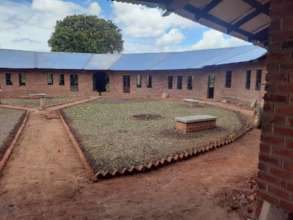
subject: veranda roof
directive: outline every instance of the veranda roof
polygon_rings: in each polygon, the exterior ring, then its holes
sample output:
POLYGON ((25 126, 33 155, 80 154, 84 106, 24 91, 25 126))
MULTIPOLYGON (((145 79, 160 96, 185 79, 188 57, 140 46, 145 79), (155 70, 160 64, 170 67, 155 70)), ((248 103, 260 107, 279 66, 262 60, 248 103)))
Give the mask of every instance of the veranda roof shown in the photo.
POLYGON ((170 12, 174 12, 182 16, 202 24, 209 27, 234 36, 266 47, 268 44, 268 32, 271 20, 269 16, 270 0, 114 0, 116 1, 133 3, 146 5, 150 7, 159 7, 165 10, 164 15, 168 15, 170 12))

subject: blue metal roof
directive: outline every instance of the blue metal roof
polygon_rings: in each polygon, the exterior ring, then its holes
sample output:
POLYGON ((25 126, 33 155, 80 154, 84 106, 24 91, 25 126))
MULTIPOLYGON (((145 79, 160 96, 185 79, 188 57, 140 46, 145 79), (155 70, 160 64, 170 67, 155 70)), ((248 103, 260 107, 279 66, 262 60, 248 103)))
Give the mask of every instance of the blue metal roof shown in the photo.
POLYGON ((87 64, 91 58, 92 56, 91 54, 83 53, 74 53, 54 52, 49 52, 51 53, 45 52, 36 52, 36 68, 39 69, 74 69, 72 70, 78 69, 82 70, 87 64))
POLYGON ((121 57, 121 54, 95 54, 93 55, 92 55, 88 63, 86 64, 85 69, 88 70, 109 70, 113 64, 114 63, 121 57))
POLYGON ((12 68, 16 69, 20 68, 31 69, 35 67, 35 54, 34 52, 26 51, 11 50, 1 49, 0 52, 0 68, 12 68))
POLYGON ((10 50, 0 50, 0 68, 23 69, 52 69, 85 70, 101 70, 124 71, 135 71, 158 70, 173 70, 198 69, 209 66, 246 62, 258 59, 266 54, 266 50, 262 48, 254 46, 240 46, 242 47, 237 47, 213 49, 197 50, 193 51, 177 52, 149 53, 125 54, 100 54, 78 53, 52 52, 37 52, 10 50))
POLYGON ((226 48, 209 49, 201 50, 190 51, 180 52, 156 53, 132 54, 123 54, 117 62, 111 66, 111 70, 121 71, 134 70, 140 71, 147 70, 174 70, 195 69, 199 69, 204 67, 217 65, 237 63, 250 61, 255 60, 265 55, 267 51, 265 49, 258 47, 248 45, 250 46, 245 46, 226 48))

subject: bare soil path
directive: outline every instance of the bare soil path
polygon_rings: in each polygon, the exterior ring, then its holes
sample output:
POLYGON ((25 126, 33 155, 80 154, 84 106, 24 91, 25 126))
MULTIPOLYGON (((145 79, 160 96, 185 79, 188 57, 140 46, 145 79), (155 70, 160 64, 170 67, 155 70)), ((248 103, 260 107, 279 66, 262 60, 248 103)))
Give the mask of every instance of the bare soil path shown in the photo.
POLYGON ((238 141, 232 144, 207 154, 148 173, 132 176, 116 178, 95 183, 90 182, 79 158, 68 138, 61 122, 57 115, 51 112, 32 112, 22 135, 0 179, 0 219, 112 219, 167 219, 220 220, 239 219, 235 213, 228 213, 216 203, 214 195, 224 188, 234 187, 245 179, 255 174, 257 165, 259 131, 255 130, 249 133, 238 141))

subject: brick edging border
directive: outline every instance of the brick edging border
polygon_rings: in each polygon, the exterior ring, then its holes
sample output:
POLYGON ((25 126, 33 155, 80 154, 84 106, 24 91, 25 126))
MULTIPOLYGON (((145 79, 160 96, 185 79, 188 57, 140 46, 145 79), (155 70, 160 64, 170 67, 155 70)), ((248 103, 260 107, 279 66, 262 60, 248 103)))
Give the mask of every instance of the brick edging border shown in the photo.
POLYGON ((86 155, 82 147, 81 146, 80 141, 76 138, 77 136, 73 130, 70 125, 67 121, 68 120, 63 111, 61 110, 57 110, 58 114, 69 138, 71 143, 73 144, 74 148, 78 154, 80 159, 84 166, 90 179, 91 179, 94 181, 95 174, 93 169, 91 165, 85 155, 86 155))
POLYGON ((97 172, 95 175, 96 180, 108 178, 116 176, 127 175, 151 171, 167 165, 188 159, 210 151, 215 149, 229 144, 241 137, 254 127, 250 125, 245 125, 236 132, 233 132, 218 140, 207 143, 201 144, 200 143, 200 147, 189 149, 191 150, 186 150, 182 152, 167 156, 159 160, 152 161, 145 165, 132 166, 129 168, 124 168, 120 170, 115 170, 111 172, 97 172))
POLYGON ((242 127, 236 131, 230 133, 224 137, 215 141, 211 141, 207 143, 199 144, 199 146, 193 148, 182 152, 167 156, 159 160, 152 161, 147 164, 135 166, 131 166, 130 168, 124 168, 120 170, 115 170, 111 172, 107 171, 95 171, 95 162, 93 158, 85 149, 81 143, 81 141, 75 131, 70 124, 70 120, 61 109, 59 112, 62 121, 70 139, 78 153, 83 163, 88 171, 91 180, 96 181, 113 177, 138 173, 146 172, 157 169, 163 166, 191 158, 229 144, 233 142, 244 135, 251 130, 253 127, 252 123, 249 123, 246 116, 240 112, 229 110, 235 112, 238 116, 242 123, 242 127))
POLYGON ((8 161, 10 157, 13 152, 15 146, 19 139, 21 135, 22 134, 27 122, 30 115, 30 113, 29 111, 25 111, 17 123, 9 136, 12 138, 7 137, 9 138, 8 139, 4 145, 9 146, 4 150, 4 154, 1 156, 0 154, 0 175, 1 173, 7 164, 8 161))

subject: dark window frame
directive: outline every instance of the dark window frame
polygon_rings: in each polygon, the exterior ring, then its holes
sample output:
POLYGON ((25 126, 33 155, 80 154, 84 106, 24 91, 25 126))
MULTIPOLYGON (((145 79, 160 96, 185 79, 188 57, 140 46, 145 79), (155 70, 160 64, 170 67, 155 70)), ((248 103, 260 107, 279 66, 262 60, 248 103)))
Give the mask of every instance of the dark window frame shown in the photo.
POLYGON ((19 82, 19 86, 26 86, 26 74, 24 73, 20 73, 18 74, 19 82))
POLYGON ((251 70, 247 70, 246 73, 245 88, 248 90, 252 89, 251 88, 251 75, 252 71, 251 70))
POLYGON ((138 88, 142 88, 142 75, 140 74, 138 74, 136 78, 136 87, 138 88))
POLYGON ((122 79, 123 93, 130 93, 131 83, 131 76, 129 75, 124 75, 123 74, 122 79))
POLYGON ((172 76, 168 76, 168 89, 173 89, 173 85, 174 77, 172 76))
POLYGON ((232 86, 232 71, 228 70, 230 71, 226 71, 225 76, 225 88, 231 88, 232 86))
POLYGON ((5 73, 5 82, 6 86, 12 86, 13 84, 12 80, 11 79, 11 73, 5 73))
POLYGON ((188 90, 192 90, 193 88, 193 76, 188 76, 187 79, 187 88, 188 90))
POLYGON ((256 91, 260 91, 261 90, 262 78, 262 70, 260 69, 256 71, 256 76, 255 89, 256 91))
POLYGON ((59 84, 60 86, 64 86, 65 84, 65 74, 60 74, 59 77, 59 84))
POLYGON ((47 84, 51 86, 54 85, 54 77, 53 73, 48 73, 47 76, 47 84))
POLYGON ((149 88, 152 88, 153 86, 152 79, 152 75, 148 75, 147 78, 147 86, 145 87, 149 88))
POLYGON ((177 84, 176 82, 177 86, 176 84, 178 90, 182 90, 183 76, 177 76, 177 84))
POLYGON ((73 92, 78 92, 79 90, 79 75, 76 73, 72 73, 69 75, 70 85, 70 91, 73 92))

